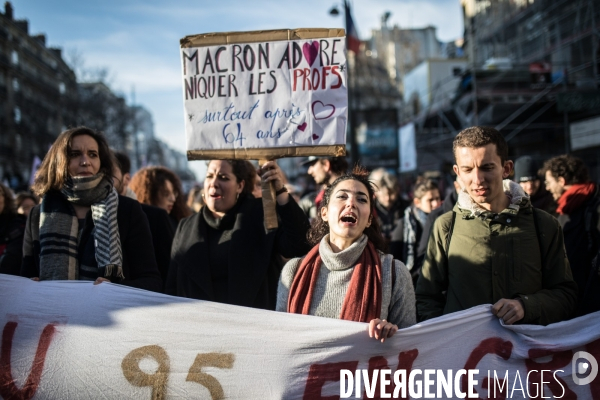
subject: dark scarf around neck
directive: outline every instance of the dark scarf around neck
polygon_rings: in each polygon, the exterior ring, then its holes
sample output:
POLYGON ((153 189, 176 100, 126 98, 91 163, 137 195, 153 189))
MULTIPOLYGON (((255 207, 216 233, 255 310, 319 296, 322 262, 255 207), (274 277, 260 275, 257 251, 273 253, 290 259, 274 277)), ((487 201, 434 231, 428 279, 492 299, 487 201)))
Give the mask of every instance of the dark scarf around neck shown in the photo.
POLYGON ((227 211, 223 217, 219 218, 214 216, 211 210, 209 210, 207 206, 202 207, 201 211, 203 218, 209 227, 218 230, 227 230, 232 229, 235 222, 236 216, 241 206, 249 195, 242 193, 238 198, 235 204, 231 209, 227 211))

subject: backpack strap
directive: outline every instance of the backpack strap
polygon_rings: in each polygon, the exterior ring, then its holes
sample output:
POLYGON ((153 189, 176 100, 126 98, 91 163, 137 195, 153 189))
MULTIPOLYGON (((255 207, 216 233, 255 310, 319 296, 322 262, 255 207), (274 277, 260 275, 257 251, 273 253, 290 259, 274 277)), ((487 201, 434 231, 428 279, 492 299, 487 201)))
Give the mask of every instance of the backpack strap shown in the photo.
POLYGON ((452 216, 448 233, 446 238, 445 247, 446 256, 448 256, 448 253, 451 239, 453 232, 454 227, 456 218, 456 213, 453 209, 452 212, 452 216))

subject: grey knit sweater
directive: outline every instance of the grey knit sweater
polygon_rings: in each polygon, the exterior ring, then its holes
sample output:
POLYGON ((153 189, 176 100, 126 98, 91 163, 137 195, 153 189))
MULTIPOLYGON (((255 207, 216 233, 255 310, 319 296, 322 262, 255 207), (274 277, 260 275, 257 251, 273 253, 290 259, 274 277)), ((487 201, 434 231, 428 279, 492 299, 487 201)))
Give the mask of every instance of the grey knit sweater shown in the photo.
MULTIPOLYGON (((310 315, 339 319, 343 302, 356 262, 366 246, 368 240, 365 234, 348 248, 338 253, 334 253, 329 242, 329 235, 325 236, 320 243, 319 252, 322 260, 322 264, 315 287, 310 309, 310 315)), ((402 262, 393 259, 391 255, 379 252, 382 263, 382 309, 379 317, 396 324, 400 329, 416 324, 415 296, 410 274, 402 262), (395 281, 392 288, 392 264, 395 269, 395 281)), ((285 265, 282 271, 278 287, 276 311, 287 311, 287 305, 290 287, 298 268, 301 263, 301 258, 294 258, 285 265)))

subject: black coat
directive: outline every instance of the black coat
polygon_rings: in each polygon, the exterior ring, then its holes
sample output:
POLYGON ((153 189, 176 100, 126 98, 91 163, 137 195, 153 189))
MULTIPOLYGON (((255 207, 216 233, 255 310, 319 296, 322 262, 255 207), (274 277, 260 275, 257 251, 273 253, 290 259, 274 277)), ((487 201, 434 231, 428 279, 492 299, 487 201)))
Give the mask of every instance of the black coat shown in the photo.
POLYGON ((579 291, 579 306, 581 310, 584 291, 589 278, 593 259, 597 253, 600 246, 600 188, 598 185, 594 194, 584 203, 579 207, 568 214, 563 214, 558 216, 558 220, 563 230, 566 253, 569 261, 573 276, 573 280, 577 283, 579 291), (591 210, 589 221, 586 221, 586 210, 591 210), (586 230, 586 225, 589 225, 590 229, 586 230))
POLYGON ((0 273, 15 275, 19 276, 21 266, 23 241, 26 219, 23 215, 11 213, 0 214, 0 273))
MULTIPOLYGON (((277 286, 282 265, 278 260, 279 254, 286 258, 298 257, 307 253, 310 248, 305 237, 309 227, 307 218, 295 201, 291 198, 285 206, 276 205, 279 218, 279 228, 267 231, 264 226, 263 202, 248 195, 240 198, 232 230, 228 265, 222 266, 228 270, 228 303, 237 305, 274 310, 275 306, 277 286)), ((198 213, 180 221, 172 246, 172 259, 165 293, 179 296, 204 300, 215 301, 209 256, 208 235, 209 227, 202 213, 198 213)))
POLYGON ((557 205, 553 198, 552 194, 546 190, 542 182, 537 192, 532 196, 530 198, 532 205, 535 207, 543 210, 556 217, 556 211, 557 205))
MULTIPOLYGON (((157 267, 148 220, 142 210, 138 201, 120 195, 117 216, 123 259, 123 272, 125 279, 118 283, 129 286, 158 292, 162 292, 162 281, 157 267)), ((26 226, 25 237, 23 248, 23 262, 20 275, 27 277, 39 277, 40 249, 39 232, 40 204, 31 210, 26 226)), ((78 254, 79 260, 95 257, 94 253, 93 222, 90 211, 88 212, 78 247, 78 254)))
POLYGON ((376 214, 379 220, 382 237, 383 236, 388 244, 391 242, 392 234, 398 223, 403 217, 405 208, 411 205, 409 202, 400 197, 392 204, 389 210, 382 206, 376 199, 375 204, 376 214))
POLYGON ((171 248, 175 232, 174 228, 168 213, 162 208, 140 203, 142 209, 148 219, 150 231, 152 236, 152 240, 156 262, 163 282, 166 282, 171 256, 171 248))

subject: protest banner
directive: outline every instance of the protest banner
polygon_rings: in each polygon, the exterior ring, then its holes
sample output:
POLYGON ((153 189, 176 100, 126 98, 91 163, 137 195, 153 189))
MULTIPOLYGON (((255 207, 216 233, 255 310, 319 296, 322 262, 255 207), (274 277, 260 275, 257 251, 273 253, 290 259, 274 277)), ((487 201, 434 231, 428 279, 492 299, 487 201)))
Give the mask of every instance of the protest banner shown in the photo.
POLYGON ((600 399, 600 377, 597 370, 600 357, 600 312, 546 327, 527 325, 503 326, 486 305, 431 320, 399 331, 383 344, 367 336, 367 324, 310 316, 281 313, 163 295, 113 284, 76 281, 36 281, 0 274, 0 328, 2 332, 0 362, 0 397, 28 399, 70 398, 81 399, 165 399, 169 398, 230 399, 419 398, 533 398, 600 399))
POLYGON ((180 41, 183 82, 183 92, 188 159, 271 159, 290 156, 345 156, 347 104, 345 38, 343 29, 296 29, 245 32, 213 33, 187 36, 180 41))
MULTIPOLYGON (((188 160, 209 159, 257 159, 260 164, 276 158, 298 156, 344 156, 345 149, 348 101, 347 100, 345 38, 343 29, 297 29, 245 32, 212 33, 187 36, 180 40, 183 81, 183 94, 188 160)), ((269 230, 278 226, 275 212, 275 194, 272 185, 262 184, 266 226, 269 230)))

